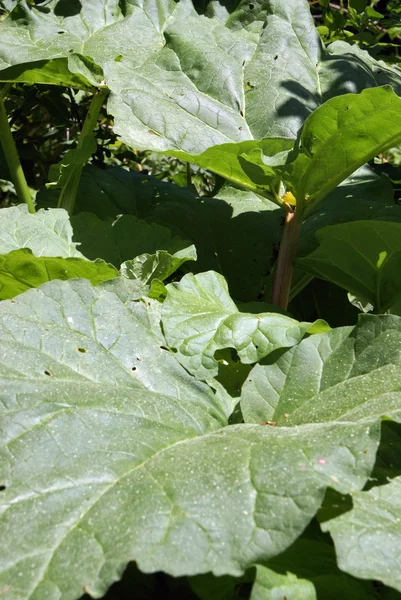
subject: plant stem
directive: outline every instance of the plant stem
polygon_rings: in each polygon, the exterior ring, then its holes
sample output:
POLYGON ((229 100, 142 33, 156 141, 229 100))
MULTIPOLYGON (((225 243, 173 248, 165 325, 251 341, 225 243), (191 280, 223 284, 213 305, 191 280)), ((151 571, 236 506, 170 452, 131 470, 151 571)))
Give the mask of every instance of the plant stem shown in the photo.
POLYGON ((19 158, 14 139, 10 127, 4 103, 4 98, 9 88, 7 85, 0 95, 0 140, 7 164, 19 201, 27 204, 30 213, 35 213, 35 207, 30 190, 27 183, 19 158))
MULTIPOLYGON (((92 134, 97 122, 100 110, 108 93, 108 88, 100 88, 95 91, 78 140, 77 149, 82 147, 86 137, 92 134)), ((73 211, 82 171, 84 163, 76 166, 73 173, 66 186, 61 190, 58 205, 59 208, 64 208, 71 215, 73 211)))
POLYGON ((287 310, 290 292, 292 276, 297 246, 300 232, 301 220, 299 211, 295 211, 286 214, 282 239, 280 245, 275 274, 271 302, 284 310, 287 310))

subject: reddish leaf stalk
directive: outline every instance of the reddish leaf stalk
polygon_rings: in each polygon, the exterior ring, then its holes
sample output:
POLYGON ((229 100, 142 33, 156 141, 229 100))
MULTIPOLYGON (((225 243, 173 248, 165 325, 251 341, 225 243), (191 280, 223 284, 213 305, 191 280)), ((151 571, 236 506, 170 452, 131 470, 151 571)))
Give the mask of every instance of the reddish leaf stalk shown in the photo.
POLYGON ((296 210, 286 214, 282 238, 280 245, 275 274, 271 302, 284 310, 287 310, 290 292, 294 264, 301 225, 301 219, 297 214, 296 210))

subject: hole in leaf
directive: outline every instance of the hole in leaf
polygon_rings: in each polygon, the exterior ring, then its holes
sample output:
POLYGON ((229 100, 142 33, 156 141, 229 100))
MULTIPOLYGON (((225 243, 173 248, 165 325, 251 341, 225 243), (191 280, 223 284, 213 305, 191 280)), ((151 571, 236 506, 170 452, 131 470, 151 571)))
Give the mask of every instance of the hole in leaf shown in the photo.
POLYGON ((45 369, 44 374, 48 376, 52 376, 51 372, 47 370, 46 371, 45 369))
POLYGON ((168 348, 164 346, 160 346, 160 349, 167 351, 169 351, 169 348, 168 348))
POLYGON ((0 492, 5 490, 6 488, 6 486, 4 485, 0 485, 0 492))
POLYGON ((138 356, 136 360, 140 362, 142 362, 142 359, 139 357, 138 356))
POLYGON ((274 60, 277 60, 278 59, 278 55, 275 55, 274 58, 274 60))
POLYGON ((253 10, 255 5, 252 3, 249 4, 249 9, 252 10, 253 10))
POLYGON ((77 350, 81 353, 86 353, 86 349, 84 348, 78 347, 77 350))
POLYGON ((131 369, 132 371, 136 371, 137 369, 136 365, 135 367, 134 365, 131 369))

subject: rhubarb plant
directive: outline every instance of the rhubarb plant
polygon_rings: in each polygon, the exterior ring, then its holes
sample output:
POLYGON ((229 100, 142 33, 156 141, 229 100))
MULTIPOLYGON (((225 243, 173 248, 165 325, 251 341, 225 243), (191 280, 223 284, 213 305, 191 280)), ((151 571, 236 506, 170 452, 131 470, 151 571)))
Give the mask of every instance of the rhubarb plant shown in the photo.
POLYGON ((401 352, 401 209, 394 200, 393 180, 379 171, 377 159, 401 144, 401 71, 343 40, 324 45, 305 0, 220 3, 185 0, 38 2, 3 2, 8 14, 0 23, 0 130, 4 162, 0 169, 15 186, 16 202, 0 209, 0 595, 7 600, 59 600, 175 597, 310 600, 328 598, 395 599, 400 597, 401 538, 398 491, 401 468, 401 352), (55 87, 90 104, 78 135, 50 167, 47 184, 36 190, 29 186, 17 148, 16 116, 8 110, 11 93, 31 84, 55 87), (184 186, 114 161, 102 169, 96 161, 102 110, 120 146, 185 164, 184 186), (192 184, 195 168, 211 174, 214 190, 200 195, 192 184))

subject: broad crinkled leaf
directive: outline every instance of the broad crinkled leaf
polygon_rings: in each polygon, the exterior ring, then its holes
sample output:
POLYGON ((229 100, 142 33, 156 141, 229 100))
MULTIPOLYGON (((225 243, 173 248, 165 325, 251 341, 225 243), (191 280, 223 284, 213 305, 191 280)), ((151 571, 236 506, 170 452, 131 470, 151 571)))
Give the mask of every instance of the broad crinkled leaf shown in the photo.
POLYGON ((367 50, 361 49, 358 44, 350 44, 344 41, 337 41, 328 45, 327 51, 323 56, 321 67, 320 79, 323 91, 323 99, 326 100, 335 95, 345 93, 358 93, 367 88, 390 84, 398 95, 401 95, 400 69, 385 62, 375 60, 367 50))
MULTIPOLYGON (((298 267, 312 274, 333 282, 373 305, 377 312, 385 312, 400 300, 401 294, 401 284, 399 276, 401 265, 401 222, 372 220, 370 221, 355 221, 326 227, 316 232, 316 238, 319 245, 312 253, 298 259, 296 263, 298 267)), ((392 213, 400 220, 400 214, 399 207, 394 207, 393 211, 387 211, 389 219, 392 213)))
POLYGON ((293 574, 288 572, 286 575, 279 574, 266 567, 258 565, 256 571, 256 577, 249 600, 275 600, 281 598, 285 598, 289 600, 317 600, 315 588, 311 582, 297 577, 293 574))
POLYGON ((260 314, 240 313, 228 292, 227 283, 221 275, 212 271, 195 275, 187 273, 179 283, 172 283, 167 286, 168 293, 162 309, 162 317, 163 327, 168 344, 177 351, 177 358, 190 372, 202 379, 208 379, 218 374, 218 363, 214 355, 217 350, 232 348, 236 350, 241 361, 247 364, 257 362, 278 348, 290 347, 298 343, 310 327, 310 324, 302 323, 278 313, 264 313, 260 314))
POLYGON ((39 210, 36 214, 30 214, 26 205, 22 205, 15 207, 5 208, 0 211, 0 255, 22 248, 29 248, 35 256, 84 257, 76 248, 76 243, 72 242, 72 229, 67 211, 60 209, 39 210))
POLYGON ((361 315, 357 327, 343 327, 312 336, 287 351, 272 364, 256 365, 250 373, 242 391, 241 407, 245 422, 256 422, 271 421, 285 426, 332 421, 367 421, 386 416, 399 422, 401 418, 401 318, 393 315, 376 316, 370 315, 361 315))
MULTIPOLYGON (((118 267, 124 262, 143 254, 154 254, 160 250, 168 251, 172 255, 181 251, 185 251, 191 243, 175 235, 167 227, 137 219, 132 215, 121 215, 116 219, 108 219, 103 221, 94 214, 90 213, 80 213, 71 219, 74 232, 74 240, 80 241, 80 248, 88 259, 102 258, 118 267)), ((189 256, 195 259, 193 250, 189 256)))
POLYGON ((35 600, 43 597, 76 600, 86 591, 99 598, 131 560, 144 572, 163 571, 176 576, 206 572, 239 575, 252 564, 280 553, 301 533, 320 505, 328 484, 343 492, 362 488, 373 465, 379 433, 378 427, 351 423, 307 425, 296 428, 271 428, 248 424, 225 427, 227 414, 210 389, 187 374, 145 320, 146 305, 121 299, 112 286, 94 288, 86 281, 52 282, 0 304, 2 433, 1 454, 0 533, 7 542, 0 547, 0 589, 13 586, 15 600, 35 600), (327 474, 318 461, 324 455, 334 467, 327 474))
POLYGON ((396 477, 386 485, 377 486, 366 492, 356 492, 352 495, 353 503, 353 509, 345 514, 323 523, 322 527, 323 531, 327 531, 332 535, 335 545, 338 563, 340 568, 358 578, 379 580, 401 592, 401 477, 396 477))
POLYGON ((102 73, 111 92, 108 108, 115 120, 115 129, 123 141, 137 149, 174 150, 198 155, 214 145, 273 137, 295 138, 303 120, 328 97, 350 91, 360 91, 369 85, 389 83, 396 86, 401 80, 395 69, 383 68, 380 62, 356 56, 354 50, 349 50, 350 59, 343 47, 339 47, 339 57, 323 50, 306 0, 274 0, 257 4, 243 2, 235 6, 213 6, 201 16, 190 1, 152 0, 143 3, 91 0, 71 5, 52 0, 45 7, 32 5, 23 0, 0 26, 0 80, 21 80, 59 83, 65 73, 65 85, 71 85, 75 76, 77 86, 98 85, 102 73), (359 75, 355 83, 355 68, 359 75), (72 77, 65 72, 69 67, 72 77))
POLYGON ((7 19, 1 25, 1 35, 0 70, 15 65, 58 58, 66 58, 73 54, 79 54, 92 59, 94 63, 102 67, 107 61, 113 61, 123 55, 131 59, 133 67, 141 65, 144 60, 155 51, 163 40, 161 30, 165 22, 174 10, 175 4, 167 0, 156 0, 141 7, 130 2, 121 3, 116 0, 87 0, 81 3, 61 3, 57 0, 48 1, 45 8, 33 6, 22 0, 7 19), (131 35, 133 29, 137 35, 131 35))
POLYGON ((74 278, 84 278, 90 280, 94 286, 104 281, 115 278, 118 274, 116 269, 102 260, 90 261, 77 257, 62 258, 58 257, 35 257, 29 249, 12 250, 9 254, 0 255, 0 300, 9 299, 33 287, 38 287, 44 283, 55 279, 64 280, 74 278))

